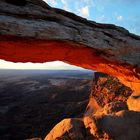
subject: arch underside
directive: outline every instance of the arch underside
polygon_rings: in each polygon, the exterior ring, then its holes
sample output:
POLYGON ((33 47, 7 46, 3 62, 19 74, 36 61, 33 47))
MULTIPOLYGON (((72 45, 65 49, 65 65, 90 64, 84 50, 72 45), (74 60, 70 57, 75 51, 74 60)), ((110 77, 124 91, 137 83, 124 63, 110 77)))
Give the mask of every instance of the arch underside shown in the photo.
POLYGON ((59 60, 71 64, 85 68, 109 74, 116 77, 124 84, 134 90, 134 94, 139 94, 140 88, 140 37, 136 35, 130 33, 124 28, 109 24, 103 24, 97 23, 93 21, 89 21, 74 14, 60 9, 53 8, 51 7, 41 0, 37 0, 33 1, 27 0, 25 5, 21 6, 9 3, 4 0, 1 0, 0 5, 0 58, 8 61, 17 62, 28 62, 41 63, 45 62, 59 60))
POLYGON ((136 89, 139 84, 140 80, 139 81, 139 77, 135 77, 133 69, 135 69, 134 68, 125 64, 114 62, 109 61, 103 57, 102 56, 101 52, 95 49, 84 46, 85 45, 78 44, 75 42, 66 41, 62 41, 56 40, 57 41, 41 40, 37 40, 26 38, 21 38, 13 36, 4 36, 6 37, 1 36, 0 39, 0 59, 3 59, 8 61, 17 62, 21 62, 25 63, 26 62, 41 63, 58 60, 74 65, 82 67, 88 69, 94 70, 105 73, 109 74, 116 77, 121 80, 121 82, 128 86, 132 88, 133 85, 137 85, 136 89))

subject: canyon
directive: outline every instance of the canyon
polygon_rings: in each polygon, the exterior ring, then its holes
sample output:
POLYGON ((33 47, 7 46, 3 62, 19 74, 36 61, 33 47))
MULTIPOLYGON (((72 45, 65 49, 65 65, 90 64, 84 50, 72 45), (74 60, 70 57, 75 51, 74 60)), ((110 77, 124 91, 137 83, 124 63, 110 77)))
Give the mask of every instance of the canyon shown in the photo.
POLYGON ((88 104, 84 114, 82 117, 74 118, 68 118, 63 120, 54 127, 46 137, 45 140, 127 140, 138 140, 140 136, 140 124, 139 117, 140 119, 140 114, 139 112, 129 111, 128 108, 127 104, 127 100, 132 93, 132 90, 119 82, 117 78, 110 76, 106 74, 96 72, 94 75, 91 91, 88 104))
MULTIPOLYGON (((131 33, 122 27, 110 24, 102 24, 79 17, 72 13, 59 9, 50 7, 48 4, 40 0, 24 0, 19 5, 19 2, 12 0, 0 0, 0 59, 15 62, 27 62, 40 63, 57 60, 85 68, 108 74, 117 78, 123 84, 131 89, 132 93, 128 98, 125 105, 121 103, 108 103, 109 98, 107 100, 102 100, 105 105, 101 105, 99 101, 98 102, 93 98, 90 103, 89 108, 92 108, 87 112, 91 112, 87 116, 82 119, 70 119, 60 122, 52 131, 50 135, 55 132, 61 131, 60 126, 66 126, 64 130, 69 132, 70 131, 73 136, 73 129, 76 132, 80 132, 79 136, 85 140, 82 132, 84 131, 86 135, 91 135, 92 139, 99 139, 138 140, 140 133, 140 112, 139 114, 140 108, 140 37, 131 33), (122 108, 116 111, 115 107, 122 108), (85 128, 90 132, 85 132, 85 128), (101 129, 101 134, 97 131, 101 129), (75 123, 78 126, 73 127, 75 123), (125 109, 127 105, 128 110, 125 109)), ((50 138, 46 137, 46 140, 50 140, 50 138)), ((60 140, 56 137, 52 139, 60 140)), ((77 138, 76 137, 71 139, 73 140, 77 138)))
POLYGON ((35 137, 39 137, 43 139, 56 124, 62 120, 66 118, 82 117, 86 109, 88 102, 92 80, 93 75, 92 71, 65 70, 5 70, 0 69, 0 74, 0 132, 0 140, 22 140, 29 139, 35 137))

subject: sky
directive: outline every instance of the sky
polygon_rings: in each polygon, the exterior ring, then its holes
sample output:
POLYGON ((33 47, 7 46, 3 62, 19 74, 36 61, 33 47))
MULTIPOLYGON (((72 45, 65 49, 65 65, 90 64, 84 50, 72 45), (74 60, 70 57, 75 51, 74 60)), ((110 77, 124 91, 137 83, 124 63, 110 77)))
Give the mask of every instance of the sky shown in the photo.
POLYGON ((56 61, 44 63, 43 64, 41 63, 36 63, 36 64, 28 62, 29 63, 18 63, 8 62, 4 60, 0 60, 0 65, 1 69, 20 69, 18 70, 22 69, 20 70, 25 69, 39 69, 43 70, 47 69, 45 70, 51 70, 49 69, 54 70, 52 69, 62 70, 66 69, 73 70, 85 70, 81 68, 73 65, 70 65, 66 63, 60 61, 56 61))
POLYGON ((97 22, 104 23, 109 23, 118 25, 124 27, 130 31, 131 32, 140 35, 140 0, 43 0, 45 1, 51 6, 63 9, 74 13, 88 19, 93 20, 97 22))
MULTIPOLYGON (((101 23, 106 23, 117 24, 115 25, 121 26, 125 28, 131 32, 136 34, 140 35, 140 0, 43 0, 46 1, 50 6, 60 8, 74 13, 85 18, 101 23)), ((19 69, 79 69, 79 67, 71 66, 62 62, 58 61, 41 64, 23 63, 15 63, 4 61, 5 60, 0 60, 0 68, 19 69)))

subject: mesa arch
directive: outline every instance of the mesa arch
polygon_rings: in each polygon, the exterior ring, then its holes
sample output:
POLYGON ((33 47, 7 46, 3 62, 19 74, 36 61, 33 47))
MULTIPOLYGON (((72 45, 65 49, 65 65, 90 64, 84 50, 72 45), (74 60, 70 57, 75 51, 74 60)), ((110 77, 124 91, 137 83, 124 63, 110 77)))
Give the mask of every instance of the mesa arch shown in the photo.
POLYGON ((102 72, 112 75, 119 78, 121 82, 130 87, 134 91, 134 95, 139 95, 140 89, 140 37, 136 35, 130 33, 124 28, 109 24, 102 24, 87 20, 71 13, 66 11, 51 7, 44 2, 40 0, 28 0, 24 3, 19 4, 19 1, 16 5, 16 0, 11 0, 15 3, 9 2, 10 0, 0 0, 0 58, 8 61, 19 62, 45 62, 57 60, 63 61, 67 63, 102 72))

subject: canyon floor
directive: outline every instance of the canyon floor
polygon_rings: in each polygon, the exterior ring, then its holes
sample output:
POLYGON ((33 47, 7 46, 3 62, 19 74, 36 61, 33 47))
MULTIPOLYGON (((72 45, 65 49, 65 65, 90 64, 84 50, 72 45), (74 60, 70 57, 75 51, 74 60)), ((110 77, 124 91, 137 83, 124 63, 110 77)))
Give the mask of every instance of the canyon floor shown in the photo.
POLYGON ((84 113, 86 109, 88 102, 93 74, 93 71, 66 70, 22 70, 0 70, 0 140, 24 140, 28 138, 38 137, 43 138, 47 135, 52 128, 59 122, 65 118, 72 118, 81 117, 84 113))

